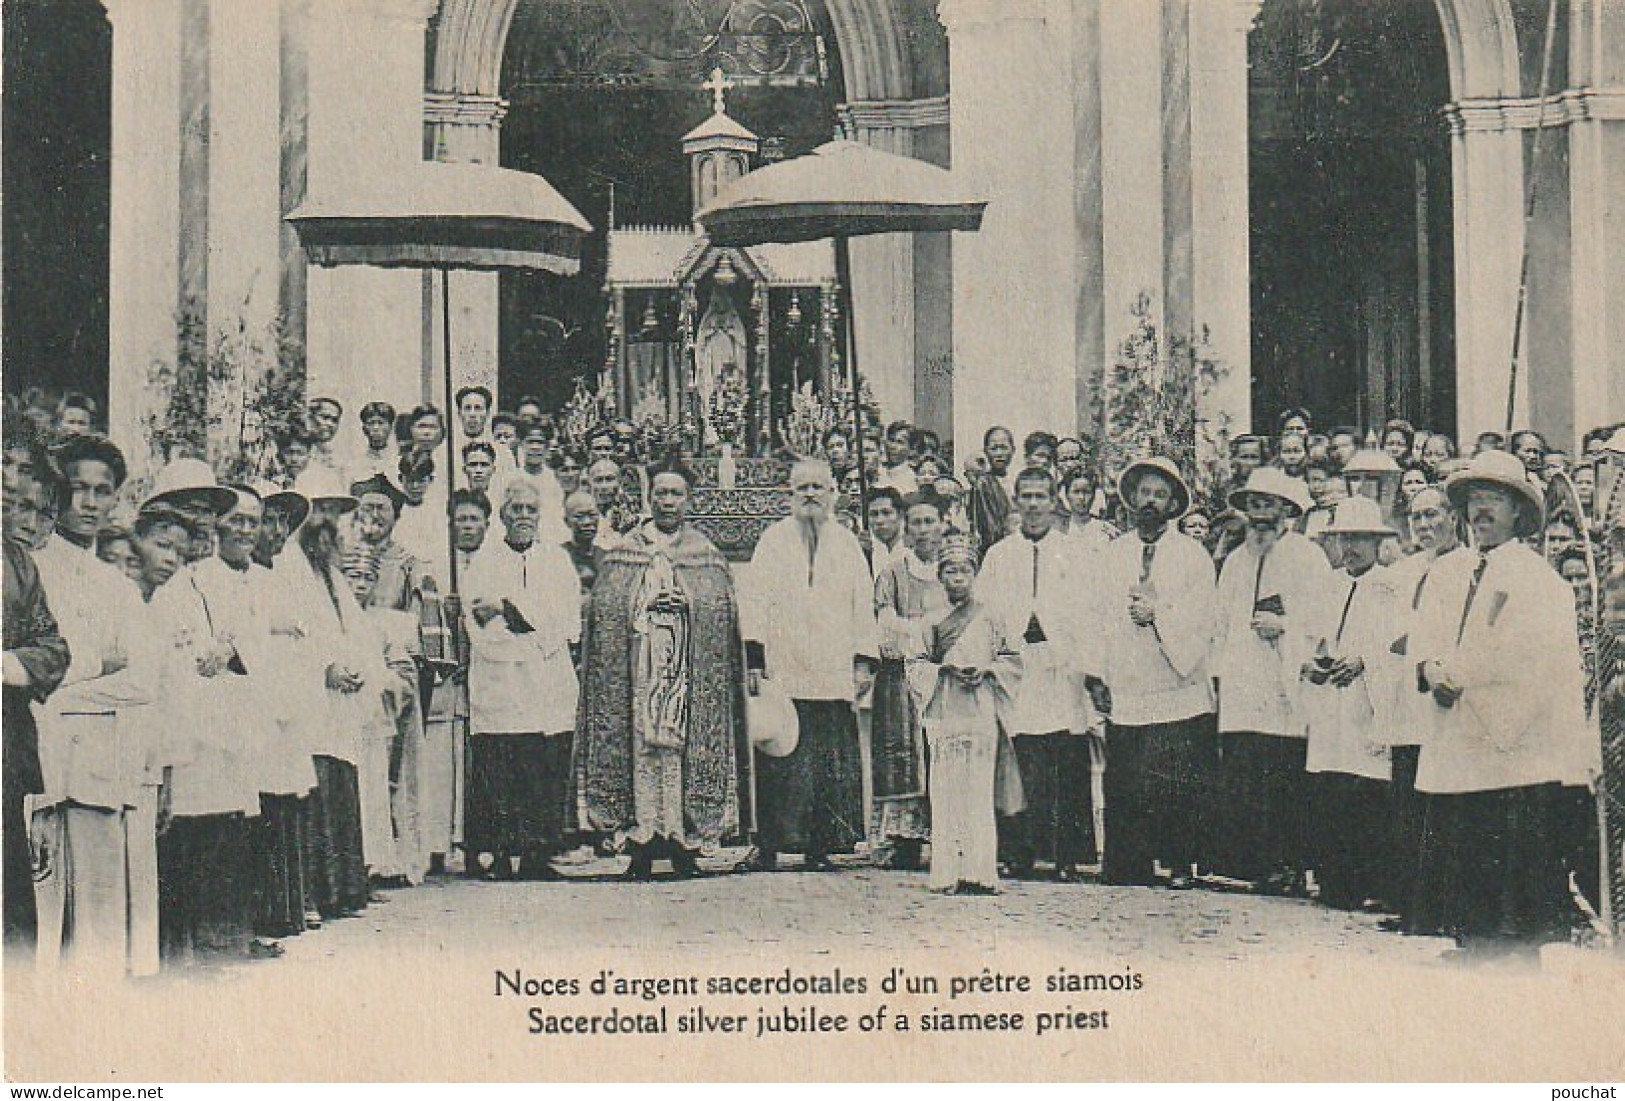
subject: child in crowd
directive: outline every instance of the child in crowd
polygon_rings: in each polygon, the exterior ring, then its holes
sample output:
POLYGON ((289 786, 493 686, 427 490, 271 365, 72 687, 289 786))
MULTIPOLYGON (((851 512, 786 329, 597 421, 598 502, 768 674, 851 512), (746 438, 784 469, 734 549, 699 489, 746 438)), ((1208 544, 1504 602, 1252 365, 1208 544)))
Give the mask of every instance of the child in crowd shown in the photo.
POLYGON ((960 536, 947 539, 939 553, 938 573, 949 601, 949 611, 928 633, 927 655, 908 661, 908 677, 925 730, 929 756, 929 791, 932 823, 931 890, 946 894, 995 894, 998 885, 996 802, 1009 802, 1000 773, 1013 775, 1013 767, 1000 769, 1001 757, 1013 766, 1013 755, 999 747, 1006 737, 1000 718, 1009 707, 1020 677, 1019 641, 973 596, 978 559, 972 543, 960 536))

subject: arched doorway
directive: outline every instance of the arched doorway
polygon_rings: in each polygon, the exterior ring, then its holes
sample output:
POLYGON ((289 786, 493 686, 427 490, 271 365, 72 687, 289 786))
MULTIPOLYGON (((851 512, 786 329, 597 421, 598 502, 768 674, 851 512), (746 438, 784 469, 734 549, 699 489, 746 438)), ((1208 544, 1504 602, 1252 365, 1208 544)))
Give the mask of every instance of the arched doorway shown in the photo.
MULTIPOLYGON (((835 121, 848 137, 946 166, 948 158, 948 49, 934 0, 666 0, 614 0, 615 13, 631 28, 627 13, 660 15, 671 25, 699 12, 701 25, 760 26, 750 12, 807 9, 825 41, 825 104, 808 115, 835 121)), ((952 379, 941 367, 951 360, 951 244, 945 234, 873 238, 854 246, 854 274, 859 300, 884 300, 891 309, 860 311, 858 338, 865 348, 865 363, 892 363, 891 390, 896 403, 885 402, 888 414, 908 416, 944 434, 952 429, 952 379)), ((569 39, 538 37, 527 30, 533 9, 584 6, 531 4, 528 0, 444 0, 430 30, 428 75, 430 156, 517 164, 520 144, 505 135, 514 120, 504 96, 511 85, 505 70, 515 53, 510 38, 531 39, 529 48, 569 53, 569 39)), ((503 327, 500 375, 536 369, 510 364, 510 358, 535 364, 556 353, 558 358, 585 365, 604 339, 601 331, 588 336, 541 306, 499 327, 497 295, 491 292, 488 345, 496 358, 497 328, 503 327), (525 348, 514 327, 522 321, 568 337, 562 349, 525 348)), ((607 181, 598 182, 599 198, 583 207, 602 226, 607 207, 607 181)), ((735 95, 768 99, 795 94, 795 88, 753 87, 735 95)), ((546 130, 593 124, 591 111, 581 120, 547 119, 546 130)), ((583 72, 582 58, 554 57, 553 66, 583 72)), ((663 151, 676 174, 685 171, 680 152, 663 151)), ((802 132, 811 140, 813 127, 807 122, 783 130, 802 132)), ((623 207, 617 218, 639 217, 623 207)), ((601 312, 592 327, 603 328, 601 312)), ((656 138, 659 128, 643 126, 656 138)), ((832 126, 816 136, 826 140, 832 126)), ((519 395, 507 390, 505 402, 519 395)))
MULTIPOLYGON (((612 297, 608 230, 634 227, 671 244, 669 259, 682 260, 693 211, 690 170, 681 140, 713 110, 708 75, 714 67, 724 70, 727 114, 760 137, 760 161, 799 155, 828 140, 835 127, 840 71, 832 26, 821 3, 795 1, 652 4, 626 0, 593 0, 569 5, 520 0, 505 41, 500 94, 508 106, 501 133, 501 164, 544 176, 600 229, 585 245, 581 278, 563 281, 516 273, 502 277, 499 387, 507 394, 536 394, 552 409, 567 401, 577 378, 595 379, 613 353, 609 320, 612 297)), ((639 298, 630 329, 670 330, 676 321, 672 302, 657 311, 639 298)), ((749 309, 747 291, 738 308, 749 309)))
POLYGON ((1253 410, 1260 430, 1271 431, 1277 411, 1294 406, 1308 407, 1321 425, 1376 425, 1393 416, 1450 432, 1456 422, 1456 242, 1451 139, 1443 108, 1452 100, 1451 57, 1438 10, 1419 0, 1265 0, 1250 41, 1249 138, 1251 225, 1253 410))

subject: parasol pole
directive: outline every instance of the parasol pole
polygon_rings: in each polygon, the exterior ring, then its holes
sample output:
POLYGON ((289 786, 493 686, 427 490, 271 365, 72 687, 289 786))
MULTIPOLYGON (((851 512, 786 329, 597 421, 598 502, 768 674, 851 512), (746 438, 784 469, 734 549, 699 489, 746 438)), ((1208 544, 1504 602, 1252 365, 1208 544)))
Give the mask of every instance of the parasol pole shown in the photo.
POLYGON ((853 444, 856 454, 860 488, 858 519, 860 531, 867 531, 867 501, 870 487, 863 457, 863 422, 860 398, 860 379, 854 318, 849 234, 837 233, 834 238, 838 297, 843 313, 843 344, 846 355, 855 434, 853 444))
MULTIPOLYGON (((451 495, 455 490, 455 448, 454 435, 455 413, 452 407, 454 390, 453 385, 449 265, 442 265, 441 270, 442 293, 441 312, 444 399, 445 407, 444 431, 447 467, 448 509, 451 495)), ((446 519, 446 536, 448 545, 449 591, 455 594, 458 590, 458 574, 455 535, 448 515, 446 519)))
POLYGON ((1538 99, 1530 156, 1529 179, 1524 210, 1522 250, 1514 316, 1505 427, 1509 447, 1515 419, 1517 380, 1524 351, 1523 346, 1531 251, 1529 240, 1536 209, 1541 167, 1540 159, 1545 129, 1546 106, 1550 90, 1557 17, 1557 0, 1549 0, 1545 29, 1542 64, 1537 93, 1538 99))

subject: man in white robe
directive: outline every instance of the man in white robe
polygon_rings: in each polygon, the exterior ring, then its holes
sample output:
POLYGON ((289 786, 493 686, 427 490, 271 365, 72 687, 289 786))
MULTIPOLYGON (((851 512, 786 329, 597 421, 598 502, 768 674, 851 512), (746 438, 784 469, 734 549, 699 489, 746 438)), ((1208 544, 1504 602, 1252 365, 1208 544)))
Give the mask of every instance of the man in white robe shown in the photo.
MULTIPOLYGON (((243 956, 255 951, 250 819, 259 816, 257 765, 265 742, 263 720, 266 710, 248 670, 258 631, 246 621, 254 615, 249 602, 212 587, 213 555, 172 573, 153 589, 145 619, 159 657, 160 679, 152 720, 164 731, 166 776, 160 820, 168 815, 168 829, 160 828, 158 847, 161 946, 168 959, 187 964, 203 956, 243 956)), ((148 499, 135 531, 144 558, 158 529, 148 527, 145 518, 174 508, 191 515, 204 510, 216 522, 237 504, 237 494, 215 484, 212 472, 198 460, 174 460, 156 483, 170 487, 148 499)))
POLYGON ((1159 860, 1168 872, 1170 887, 1190 886, 1192 866, 1204 855, 1205 830, 1217 805, 1213 795, 1218 763, 1216 708, 1210 669, 1215 600, 1215 575, 1212 560, 1200 543, 1178 531, 1174 521, 1190 507, 1190 490, 1172 461, 1159 457, 1133 462, 1119 478, 1119 491, 1136 524, 1135 531, 1106 544, 1099 553, 1101 678, 1109 695, 1110 721, 1106 738, 1104 882, 1121 885, 1153 884, 1159 860))
POLYGON ((1079 557, 1078 546, 1054 525, 1055 483, 1048 469, 1030 466, 1016 477, 1015 503, 1021 528, 997 542, 986 555, 977 584, 979 598, 1021 639, 1022 677, 1009 720, 1027 808, 1000 821, 1001 850, 1013 877, 1030 878, 1039 859, 1051 863, 1058 880, 1076 880, 1081 865, 1095 861, 1090 737, 1098 733, 1099 719, 1091 707, 1081 716, 1074 682, 1081 675, 1096 675, 1101 667, 1088 612, 1096 606, 1093 556, 1079 557))
POLYGON ((835 483, 827 462, 799 461, 791 470, 792 514, 769 527, 759 539, 750 567, 751 590, 743 608, 748 661, 754 674, 774 679, 794 704, 801 724, 798 747, 783 759, 756 755, 759 833, 757 865, 772 871, 780 851, 801 851, 806 869, 829 870, 829 854, 849 851, 866 835, 859 740, 854 702, 872 685, 879 651, 871 575, 857 538, 830 518, 835 483))
POLYGON ((1395 714, 1394 687, 1400 665, 1390 646, 1400 603, 1390 570, 1377 563, 1381 544, 1396 535, 1384 520, 1380 504, 1359 496, 1340 502, 1323 538, 1337 541, 1336 560, 1341 564, 1323 609, 1320 637, 1311 659, 1301 671, 1301 697, 1308 735, 1307 766, 1313 812, 1309 844, 1322 904, 1353 911, 1372 901, 1389 899, 1394 849, 1390 751, 1395 714))
POLYGON ((127 473, 123 455, 102 437, 80 435, 57 450, 55 458, 67 484, 52 537, 33 557, 72 660, 60 689, 36 708, 46 800, 54 800, 61 863, 54 923, 42 904, 38 962, 44 967, 63 957, 77 970, 148 975, 158 971, 156 829, 158 786, 140 713, 153 701, 152 669, 140 667, 142 602, 136 583, 120 569, 97 558, 94 539, 109 515, 127 473), (47 926, 57 922, 57 935, 48 935, 47 926))
POLYGON ((1219 682, 1219 728, 1227 799, 1233 812, 1225 828, 1227 854, 1221 870, 1251 881, 1264 893, 1285 893, 1303 888, 1307 804, 1305 763, 1307 746, 1304 720, 1298 704, 1300 670, 1317 643, 1320 609, 1332 581, 1330 564, 1319 547, 1287 527, 1309 504, 1301 483, 1270 466, 1253 470, 1244 488, 1230 495, 1230 506, 1247 517, 1246 539, 1226 559, 1218 581, 1214 673, 1219 682))
POLYGON ((294 487, 311 508, 298 533, 298 546, 282 579, 288 605, 297 610, 301 662, 322 690, 309 690, 311 746, 317 782, 310 801, 305 859, 312 904, 323 919, 359 913, 369 899, 357 764, 360 758, 360 738, 382 705, 378 694, 383 683, 378 638, 341 574, 338 529, 342 517, 357 506, 339 479, 318 468, 303 474, 294 487))
POLYGON ((1467 517, 1476 544, 1439 558, 1430 573, 1410 656, 1418 689, 1430 696, 1437 713, 1421 755, 1416 787, 1428 795, 1417 919, 1422 927, 1454 935, 1469 954, 1527 951, 1566 934, 1565 805, 1600 772, 1600 742, 1584 711, 1583 669, 1576 632, 1572 591, 1546 561, 1519 540, 1541 522, 1542 498, 1514 456, 1495 451, 1482 453, 1446 482, 1450 503, 1467 517))
MULTIPOLYGON (((1416 778, 1422 745, 1437 714, 1430 697, 1416 691, 1413 677, 1395 675, 1389 734, 1394 810, 1393 857, 1388 900, 1399 916, 1384 921, 1385 928, 1409 930, 1422 835, 1424 798, 1416 791, 1416 778)), ((1431 486, 1417 493, 1408 504, 1408 522, 1416 551, 1388 568, 1396 599, 1390 651, 1402 666, 1408 668, 1413 636, 1419 631, 1418 617, 1434 563, 1460 546, 1457 515, 1441 487, 1431 486)))
POLYGON ((526 481, 508 482, 499 512, 506 537, 483 548, 462 585, 472 625, 469 682, 472 751, 465 828, 470 873, 476 871, 478 855, 490 854, 492 877, 557 878, 549 862, 564 842, 571 756, 571 732, 575 726, 579 687, 570 652, 581 636, 579 579, 562 545, 537 539, 541 510, 540 494, 526 481))

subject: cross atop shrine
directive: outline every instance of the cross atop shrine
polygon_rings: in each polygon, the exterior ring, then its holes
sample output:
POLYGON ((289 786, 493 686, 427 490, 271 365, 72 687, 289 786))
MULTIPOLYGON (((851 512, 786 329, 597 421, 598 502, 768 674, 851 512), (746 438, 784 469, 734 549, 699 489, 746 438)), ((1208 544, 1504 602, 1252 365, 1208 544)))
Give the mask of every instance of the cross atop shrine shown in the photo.
POLYGON ((711 71, 709 79, 701 83, 701 89, 712 92, 713 110, 715 114, 726 114, 725 97, 726 91, 733 86, 727 79, 722 68, 718 66, 711 71))

